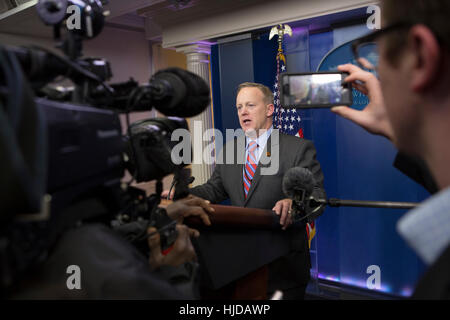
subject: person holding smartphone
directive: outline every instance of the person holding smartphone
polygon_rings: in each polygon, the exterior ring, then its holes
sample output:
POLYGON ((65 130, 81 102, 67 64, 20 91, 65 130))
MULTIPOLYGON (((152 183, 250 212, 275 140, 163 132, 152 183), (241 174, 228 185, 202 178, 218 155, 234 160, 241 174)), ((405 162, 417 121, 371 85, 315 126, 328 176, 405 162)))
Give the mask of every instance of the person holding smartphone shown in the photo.
POLYGON ((426 165, 422 165, 420 160, 406 171, 412 172, 416 180, 424 185, 430 192, 439 191, 416 209, 410 211, 398 221, 397 228, 401 235, 425 262, 430 267, 417 284, 413 298, 450 299, 450 191, 450 147, 447 140, 450 135, 450 92, 448 88, 450 81, 450 26, 447 21, 450 11, 450 2, 443 0, 424 1, 420 0, 383 0, 382 7, 383 28, 354 42, 354 52, 360 67, 349 64, 338 66, 339 71, 350 73, 344 81, 352 83, 353 87, 369 97, 370 103, 361 111, 342 106, 331 108, 333 112, 358 124, 370 132, 388 138, 409 159, 423 159, 426 165), (377 65, 370 64, 366 59, 360 57, 358 48, 368 42, 376 42, 379 49, 379 61, 377 65), (375 69, 379 76, 378 80, 373 74, 362 69, 375 69))

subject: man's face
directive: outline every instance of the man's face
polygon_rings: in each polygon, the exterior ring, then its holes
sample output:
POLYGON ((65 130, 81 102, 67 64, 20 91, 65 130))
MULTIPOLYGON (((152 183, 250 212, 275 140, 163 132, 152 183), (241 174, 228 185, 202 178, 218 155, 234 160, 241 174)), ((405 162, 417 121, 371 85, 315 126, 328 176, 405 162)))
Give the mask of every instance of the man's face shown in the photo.
POLYGON ((417 154, 417 150, 420 127, 420 116, 418 102, 415 97, 414 92, 412 92, 410 84, 411 74, 411 52, 407 50, 398 53, 401 57, 397 60, 395 64, 390 62, 387 58, 387 52, 386 47, 388 38, 384 37, 377 42, 380 54, 379 59, 378 72, 386 110, 388 117, 394 132, 394 144, 402 151, 412 154, 417 154))
POLYGON ((264 100, 264 96, 261 90, 255 87, 245 87, 239 91, 236 100, 236 106, 241 127, 247 135, 251 132, 256 132, 259 137, 260 134, 259 129, 269 129, 272 124, 272 116, 274 109, 273 104, 267 104, 264 100))

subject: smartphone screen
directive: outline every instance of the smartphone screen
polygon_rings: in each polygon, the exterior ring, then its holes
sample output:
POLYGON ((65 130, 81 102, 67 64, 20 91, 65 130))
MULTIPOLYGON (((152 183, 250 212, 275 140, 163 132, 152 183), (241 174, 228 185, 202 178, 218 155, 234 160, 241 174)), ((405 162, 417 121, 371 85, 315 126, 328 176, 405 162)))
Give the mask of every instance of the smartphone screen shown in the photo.
POLYGON ((287 73, 282 75, 281 84, 281 104, 286 108, 325 108, 340 105, 352 106, 352 95, 351 86, 343 81, 348 74, 339 72, 333 72, 329 73, 309 73, 293 74, 287 73))

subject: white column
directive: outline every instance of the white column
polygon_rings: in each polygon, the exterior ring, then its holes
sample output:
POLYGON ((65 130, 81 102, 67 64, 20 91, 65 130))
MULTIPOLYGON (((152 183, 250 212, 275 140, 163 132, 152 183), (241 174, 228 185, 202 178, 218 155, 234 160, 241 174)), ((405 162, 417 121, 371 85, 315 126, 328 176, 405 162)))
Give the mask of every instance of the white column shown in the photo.
MULTIPOLYGON (((193 156, 200 160, 201 158, 201 164, 193 163, 191 167, 192 174, 195 178, 193 186, 199 185, 204 183, 208 180, 212 173, 213 165, 207 163, 204 158, 206 147, 211 144, 211 141, 203 141, 203 135, 206 130, 213 129, 213 116, 210 104, 207 109, 200 114, 189 119, 191 135, 191 139, 193 146, 193 156), (201 122, 202 131, 198 133, 200 121, 201 122), (194 134, 194 127, 198 128, 194 134)), ((187 69, 203 78, 210 87, 210 46, 206 44, 194 44, 175 48, 179 52, 183 52, 187 58, 187 69)), ((208 163, 212 163, 211 158, 210 157, 208 163)))

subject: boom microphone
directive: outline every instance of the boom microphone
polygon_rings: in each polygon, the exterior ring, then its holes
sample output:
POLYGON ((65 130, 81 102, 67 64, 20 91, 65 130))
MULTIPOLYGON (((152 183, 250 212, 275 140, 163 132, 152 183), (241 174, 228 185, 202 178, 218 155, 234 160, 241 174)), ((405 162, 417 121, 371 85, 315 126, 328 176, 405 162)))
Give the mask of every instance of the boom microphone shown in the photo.
POLYGON ((310 170, 300 167, 293 167, 286 172, 282 182, 282 189, 286 196, 293 200, 292 203, 292 217, 294 221, 298 221, 313 217, 311 215, 318 213, 325 205, 317 204, 312 202, 313 197, 312 195, 314 190, 315 182, 314 178, 310 170))
POLYGON ((205 81, 199 76, 191 72, 178 68, 166 68, 158 72, 151 78, 150 83, 152 101, 152 105, 159 111, 168 116, 191 117, 199 114, 207 108, 210 102, 210 92, 209 87, 205 81))
POLYGON ((286 196, 293 200, 292 207, 293 211, 292 213, 294 221, 304 219, 314 214, 323 208, 324 206, 337 207, 343 206, 348 207, 364 207, 379 208, 402 209, 410 209, 416 207, 419 203, 407 202, 377 201, 349 200, 345 200, 334 198, 327 199, 325 196, 318 196, 313 194, 315 182, 312 173, 307 169, 299 167, 294 167, 287 171, 283 179, 282 188, 286 196))
POLYGON ((282 189, 286 196, 292 199, 296 197, 301 197, 303 200, 309 197, 313 193, 314 180, 313 176, 310 170, 300 167, 294 167, 289 169, 284 176, 282 183, 282 189))
MULTIPOLYGON (((77 83, 84 80, 101 85, 92 92, 90 104, 100 108, 107 107, 121 111, 146 111, 155 108, 166 116, 191 117, 199 114, 205 110, 210 103, 210 94, 209 85, 198 75, 183 69, 174 67, 161 70, 154 74, 148 85, 139 87, 137 83, 132 81, 124 83, 107 85, 104 81, 106 80, 90 70, 97 64, 79 59, 76 63, 63 56, 59 56, 48 50, 41 48, 11 47, 7 49, 16 56, 35 89, 40 88, 60 75, 65 75, 77 83)), ((0 77, 4 72, 0 71, 0 77)))

